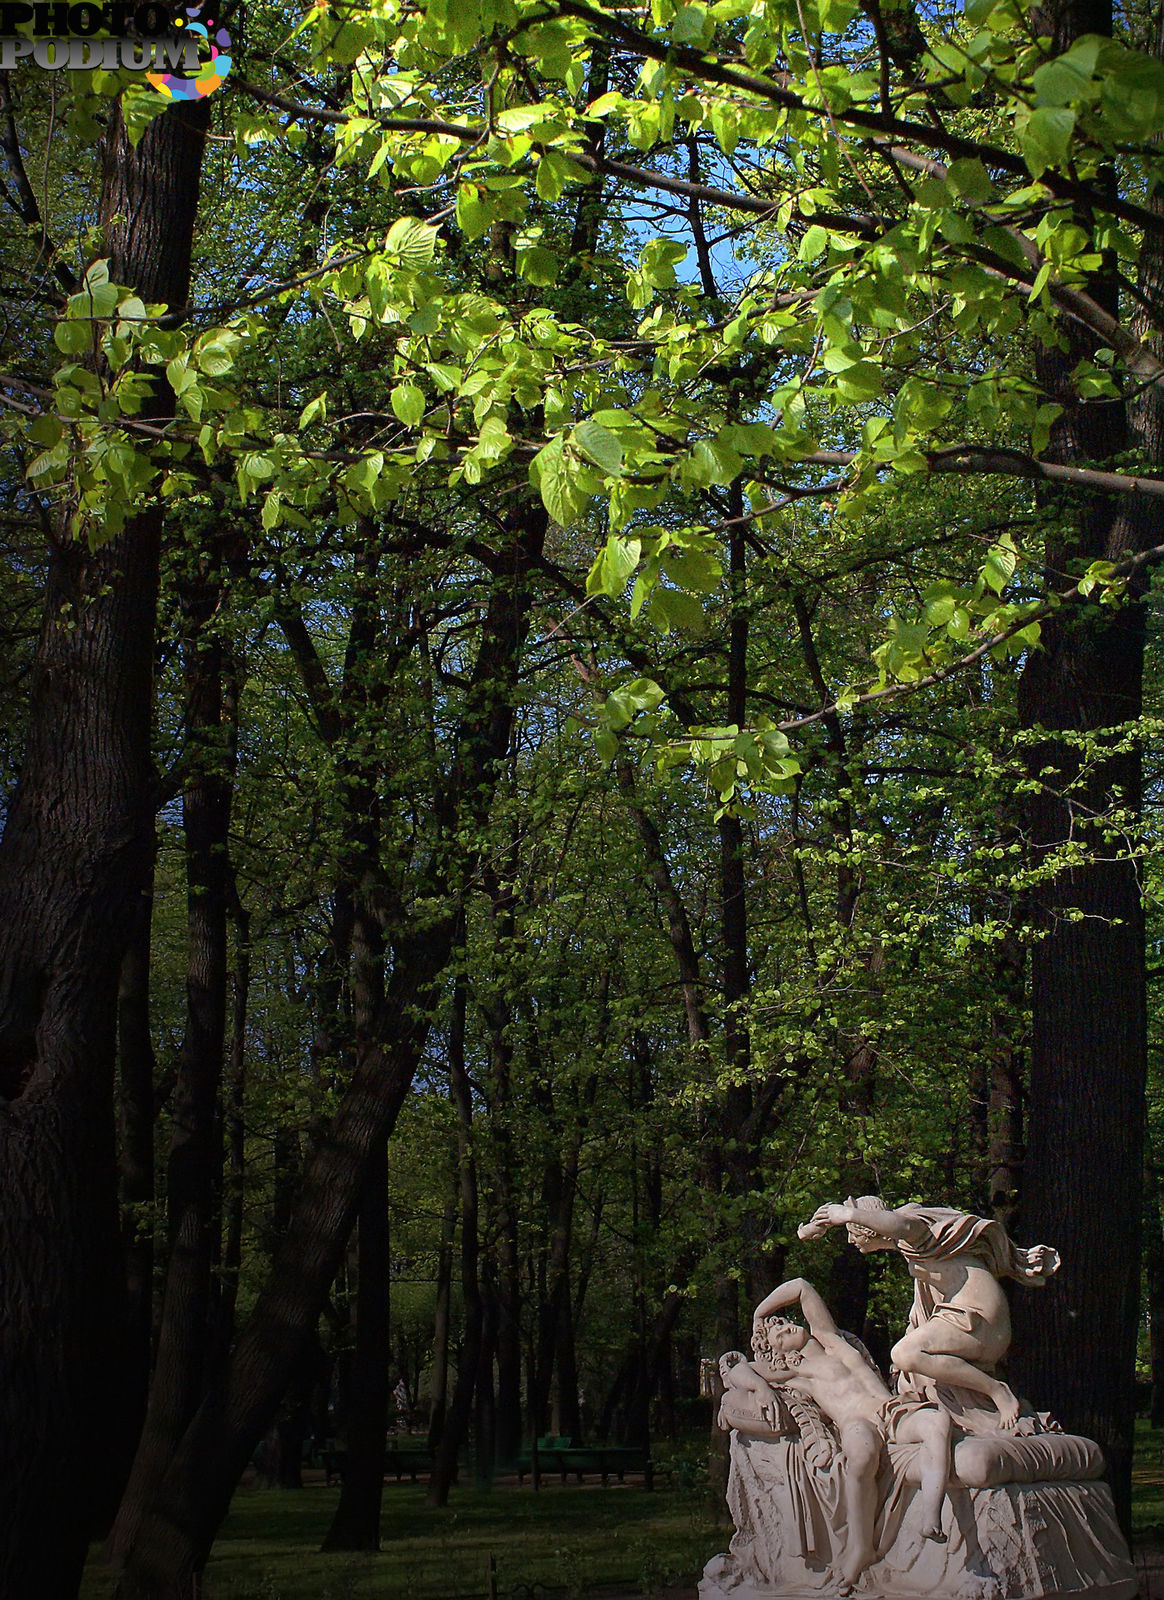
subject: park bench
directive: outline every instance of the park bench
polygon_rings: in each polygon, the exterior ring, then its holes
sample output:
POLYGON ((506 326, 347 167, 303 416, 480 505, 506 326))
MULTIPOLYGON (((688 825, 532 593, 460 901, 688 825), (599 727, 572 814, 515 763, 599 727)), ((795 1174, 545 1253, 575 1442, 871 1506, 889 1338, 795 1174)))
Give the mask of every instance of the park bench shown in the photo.
MULTIPOLYGON (((394 1474, 398 1483, 407 1474, 412 1482, 416 1482, 419 1475, 430 1472, 435 1458, 425 1442, 419 1442, 415 1445, 390 1444, 385 1450, 384 1465, 384 1475, 394 1474)), ((336 1480, 343 1481, 347 1452, 343 1449, 332 1448, 321 1451, 326 1484, 330 1486, 336 1480)))
POLYGON ((394 1471, 398 1483, 407 1472, 412 1483, 416 1481, 419 1474, 426 1474, 432 1469, 435 1457, 426 1442, 415 1445, 390 1445, 386 1448, 384 1463, 385 1475, 394 1471))
MULTIPOLYGON (((621 1483, 626 1472, 642 1472, 647 1490, 653 1489, 653 1467, 648 1451, 642 1448, 614 1446, 575 1447, 571 1438, 547 1436, 537 1441, 537 1469, 539 1477, 557 1471, 563 1484, 571 1474, 580 1483, 585 1475, 599 1475, 605 1488, 612 1475, 621 1483)), ((525 1452, 516 1458, 514 1465, 520 1483, 524 1483, 525 1474, 533 1472, 533 1452, 525 1452)))

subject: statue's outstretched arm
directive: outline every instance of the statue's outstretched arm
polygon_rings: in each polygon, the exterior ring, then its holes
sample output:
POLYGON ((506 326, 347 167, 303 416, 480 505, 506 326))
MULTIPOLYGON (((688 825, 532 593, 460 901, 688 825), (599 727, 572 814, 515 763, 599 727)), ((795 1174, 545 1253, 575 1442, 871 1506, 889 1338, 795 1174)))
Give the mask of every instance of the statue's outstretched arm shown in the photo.
POLYGON ((831 1203, 820 1206, 809 1221, 798 1228, 798 1237, 804 1240, 822 1237, 830 1228, 855 1223, 882 1237, 911 1244, 919 1242, 926 1234, 925 1224, 918 1218, 905 1211, 877 1207, 860 1209, 854 1204, 848 1202, 841 1204, 831 1203))
POLYGON ((754 1318, 758 1319, 775 1313, 789 1306, 799 1303, 811 1333, 815 1335, 837 1333, 836 1325, 824 1301, 812 1285, 801 1277, 787 1281, 776 1288, 756 1307, 754 1318))

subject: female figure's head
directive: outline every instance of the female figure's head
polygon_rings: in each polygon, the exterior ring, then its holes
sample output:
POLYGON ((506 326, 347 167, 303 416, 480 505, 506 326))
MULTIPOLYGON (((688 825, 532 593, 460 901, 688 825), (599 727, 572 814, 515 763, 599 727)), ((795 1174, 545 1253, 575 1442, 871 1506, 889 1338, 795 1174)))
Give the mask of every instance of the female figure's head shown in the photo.
MULTIPOLYGON (((893 1248, 895 1241, 876 1233, 871 1229, 855 1222, 849 1222, 846 1227, 847 1240, 864 1254, 877 1249, 893 1248)), ((859 1210, 881 1210, 885 1205, 879 1196, 867 1195, 858 1198, 848 1197, 845 1203, 859 1210)))

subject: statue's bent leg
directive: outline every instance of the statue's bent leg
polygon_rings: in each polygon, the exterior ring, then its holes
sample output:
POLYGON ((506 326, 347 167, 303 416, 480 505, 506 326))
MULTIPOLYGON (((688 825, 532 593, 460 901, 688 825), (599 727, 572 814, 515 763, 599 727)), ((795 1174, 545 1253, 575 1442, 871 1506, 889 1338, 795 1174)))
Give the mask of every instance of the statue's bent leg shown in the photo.
POLYGON ((884 1440, 877 1429, 867 1420, 860 1418, 844 1423, 839 1430, 843 1453, 842 1470, 842 1490, 847 1528, 845 1546, 840 1565, 842 1595, 850 1593, 860 1575, 875 1558, 873 1539, 877 1505, 877 1480, 884 1440))
POLYGON ((938 1542, 946 1542, 942 1527, 942 1509, 951 1469, 952 1418, 943 1407, 926 1407, 900 1420, 893 1436, 895 1440, 904 1443, 917 1443, 920 1447, 919 1457, 920 1481, 919 1498, 922 1510, 922 1536, 938 1542))
POLYGON ((891 1361, 901 1372, 922 1375, 938 1382, 972 1390, 989 1398, 999 1413, 1000 1425, 1005 1429, 1013 1428, 1019 1416, 1019 1401, 1007 1384, 983 1371, 973 1362, 990 1359, 983 1342, 945 1323, 939 1326, 935 1320, 905 1335, 891 1350, 891 1361))

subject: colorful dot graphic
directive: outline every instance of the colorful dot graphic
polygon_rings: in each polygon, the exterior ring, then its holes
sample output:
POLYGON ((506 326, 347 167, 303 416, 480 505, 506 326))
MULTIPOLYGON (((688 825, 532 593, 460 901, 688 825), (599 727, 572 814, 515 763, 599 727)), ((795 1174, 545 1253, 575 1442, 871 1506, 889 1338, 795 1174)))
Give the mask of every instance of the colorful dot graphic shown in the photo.
POLYGON ((225 27, 218 25, 210 13, 212 6, 195 5, 186 7, 186 17, 175 18, 175 27, 199 36, 198 46, 200 63, 197 74, 193 76, 182 73, 146 73, 147 79, 159 93, 176 100, 195 100, 211 94, 221 86, 231 68, 231 39, 225 27))

